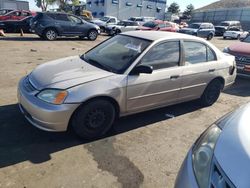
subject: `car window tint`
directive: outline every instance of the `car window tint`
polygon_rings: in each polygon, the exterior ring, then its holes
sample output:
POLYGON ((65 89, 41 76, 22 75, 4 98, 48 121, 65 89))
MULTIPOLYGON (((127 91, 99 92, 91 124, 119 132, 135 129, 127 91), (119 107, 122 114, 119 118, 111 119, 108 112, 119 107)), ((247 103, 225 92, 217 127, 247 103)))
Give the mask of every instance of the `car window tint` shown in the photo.
POLYGON ((29 16, 31 14, 27 12, 22 12, 22 16, 29 16))
POLYGON ((169 42, 166 42, 158 45, 151 48, 149 52, 142 58, 141 63, 142 64, 149 65, 153 66, 154 70, 158 69, 167 68, 171 67, 178 66, 180 57, 180 46, 178 41, 173 41, 169 42))
POLYGON ((81 23, 81 20, 76 17, 69 15, 68 14, 68 18, 71 22, 76 23, 81 23))
POLYGON ((69 20, 66 14, 57 14, 55 18, 56 19, 62 21, 69 21, 69 20))
POLYGON ((109 23, 115 23, 115 19, 113 18, 112 17, 109 21, 109 23))
POLYGON ((161 28, 165 28, 167 26, 163 23, 161 24, 159 24, 158 27, 161 28))
POLYGON ((217 59, 216 58, 215 54, 209 47, 204 44, 197 42, 190 42, 186 41, 185 43, 184 41, 185 57, 185 61, 191 63, 191 64, 195 64, 209 61, 213 61, 217 59))

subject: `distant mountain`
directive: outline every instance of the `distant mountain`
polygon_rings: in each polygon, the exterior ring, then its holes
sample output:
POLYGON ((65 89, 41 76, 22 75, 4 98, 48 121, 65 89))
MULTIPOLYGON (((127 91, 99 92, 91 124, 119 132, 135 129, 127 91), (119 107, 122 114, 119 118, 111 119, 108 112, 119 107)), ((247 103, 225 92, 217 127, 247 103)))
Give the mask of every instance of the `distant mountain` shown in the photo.
POLYGON ((195 10, 197 11, 209 10, 213 9, 230 8, 235 8, 250 7, 250 0, 222 0, 215 2, 211 4, 198 9, 195 10))

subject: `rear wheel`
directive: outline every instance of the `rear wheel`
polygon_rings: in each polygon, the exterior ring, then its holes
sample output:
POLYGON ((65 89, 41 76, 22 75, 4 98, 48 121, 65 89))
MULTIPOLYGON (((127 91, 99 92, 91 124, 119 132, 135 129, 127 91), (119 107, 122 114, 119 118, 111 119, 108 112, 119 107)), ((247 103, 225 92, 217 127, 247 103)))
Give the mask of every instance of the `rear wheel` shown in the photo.
POLYGON ((238 34, 237 39, 240 40, 240 35, 239 36, 238 34))
POLYGON ((115 119, 115 107, 109 101, 101 99, 97 99, 97 100, 92 101, 80 107, 73 116, 72 119, 72 126, 77 135, 78 135, 83 138, 87 139, 91 139, 99 137, 103 135, 111 128, 113 123, 115 119))
POLYGON ((217 79, 209 83, 202 96, 200 100, 202 105, 205 106, 210 106, 216 102, 220 95, 221 91, 223 87, 223 85, 221 81, 217 79))
POLYGON ((98 38, 98 32, 95 30, 91 30, 89 31, 87 36, 89 40, 93 41, 96 40, 97 36, 98 38))
POLYGON ((55 29, 51 28, 47 29, 46 29, 43 35, 44 38, 51 41, 54 40, 56 40, 57 36, 57 31, 55 29))

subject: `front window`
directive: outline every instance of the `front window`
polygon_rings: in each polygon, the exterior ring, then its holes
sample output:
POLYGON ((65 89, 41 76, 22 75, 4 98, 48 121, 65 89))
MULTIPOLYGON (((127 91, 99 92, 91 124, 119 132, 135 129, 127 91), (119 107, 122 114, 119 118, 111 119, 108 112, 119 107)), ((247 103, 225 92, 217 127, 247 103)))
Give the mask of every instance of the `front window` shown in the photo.
POLYGON ((174 67, 179 65, 180 55, 180 46, 179 41, 172 41, 168 42, 165 42, 156 46, 152 47, 146 55, 142 58, 141 63, 141 64, 146 65, 150 65, 152 66, 154 70, 166 68, 174 67))
POLYGON ((145 22, 147 23, 143 24, 144 27, 155 28, 157 25, 157 23, 151 21, 149 22, 145 22))
POLYGON ((223 22, 222 21, 221 26, 229 26, 229 23, 223 22))
POLYGON ((200 24, 191 24, 189 27, 189 28, 198 29, 200 28, 200 24))
POLYGON ((250 43, 250 35, 248 35, 243 41, 243 42, 250 43))
POLYGON ((101 21, 106 22, 111 18, 108 17, 107 17, 100 18, 101 21))
POLYGON ((102 43, 96 47, 92 49, 82 56, 80 57, 88 63, 105 70, 116 73, 120 74, 124 73, 124 72, 134 61, 151 43, 151 41, 123 35, 118 35, 102 43))

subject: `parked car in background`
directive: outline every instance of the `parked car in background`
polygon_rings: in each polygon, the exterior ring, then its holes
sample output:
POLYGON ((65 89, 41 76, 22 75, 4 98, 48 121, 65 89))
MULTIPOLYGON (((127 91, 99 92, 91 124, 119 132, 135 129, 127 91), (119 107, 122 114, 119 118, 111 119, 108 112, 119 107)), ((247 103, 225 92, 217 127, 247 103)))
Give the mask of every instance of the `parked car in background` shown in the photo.
POLYGON ((237 67, 237 74, 243 76, 250 76, 250 35, 247 36, 247 37, 240 42, 235 43, 230 46, 225 48, 224 51, 224 52, 235 56, 237 67))
POLYGON ((184 28, 188 27, 188 24, 185 22, 180 22, 179 24, 179 28, 184 28))
POLYGON ((223 36, 224 32, 230 29, 231 28, 235 28, 242 29, 242 27, 240 21, 224 21, 220 23, 220 25, 215 26, 215 35, 218 36, 223 36))
POLYGON ((90 21, 90 22, 99 26, 101 31, 101 32, 105 32, 105 28, 109 25, 113 25, 118 23, 119 21, 116 17, 110 16, 105 16, 99 19, 94 19, 90 21))
POLYGON ((175 183, 175 188, 246 188, 250 187, 250 157, 249 142, 250 134, 249 129, 250 115, 250 102, 248 104, 225 116, 216 122, 205 131, 197 140, 189 151, 181 167, 175 183))
POLYGON ((7 14, 9 12, 13 11, 13 9, 0 9, 0 16, 3 15, 7 14))
POLYGON ((145 23, 146 22, 152 21, 155 20, 155 17, 130 17, 128 20, 132 21, 137 22, 141 25, 145 23))
POLYGON ((180 29, 179 32, 182 33, 196 36, 200 37, 205 38, 208 40, 210 40, 214 37, 215 33, 215 29, 212 23, 194 23, 185 28, 180 29))
POLYGON ((87 37, 90 40, 96 40, 100 32, 100 30, 99 26, 87 22, 83 20, 76 16, 68 14, 62 13, 58 13, 44 12, 42 13, 38 13, 31 21, 31 30, 36 34, 42 38, 49 40, 54 40, 59 36, 65 36, 69 37, 74 36, 80 36, 78 37, 83 38, 87 37))
POLYGON ((150 21, 145 23, 141 26, 138 27, 137 30, 148 31, 152 30, 157 31, 164 31, 175 32, 179 31, 179 26, 178 28, 177 24, 171 22, 159 20, 153 20, 155 21, 150 21))
POLYGON ((183 34, 157 31, 130 31, 114 36, 93 48, 81 56, 76 56, 64 58, 40 65, 27 76, 20 80, 18 88, 18 98, 20 109, 29 122, 41 129, 48 131, 65 131, 71 126, 79 136, 90 139, 103 135, 110 129, 115 119, 124 116, 196 99, 199 99, 202 105, 209 106, 216 102, 220 94, 221 90, 233 84, 236 76, 234 57, 223 53, 213 45, 203 39, 183 34))
POLYGON ((21 20, 25 18, 25 17, 34 16, 37 14, 34 12, 23 10, 13 10, 13 11, 6 13, 8 14, 0 15, 0 21, 9 20, 21 20))
POLYGON ((139 23, 134 21, 128 21, 124 20, 126 21, 121 21, 116 25, 110 25, 105 28, 106 33, 109 35, 113 35, 128 31, 132 31, 137 29, 139 25, 139 23))
POLYGON ((231 28, 224 32, 223 37, 223 39, 229 38, 232 39, 240 39, 242 34, 245 32, 241 29, 232 27, 233 28, 231 28))
POLYGON ((30 20, 34 17, 30 16, 28 17, 26 17, 21 20, 12 20, 0 21, 0 28, 4 30, 4 32, 9 33, 20 33, 22 28, 22 31, 25 33, 30 33, 30 20))

